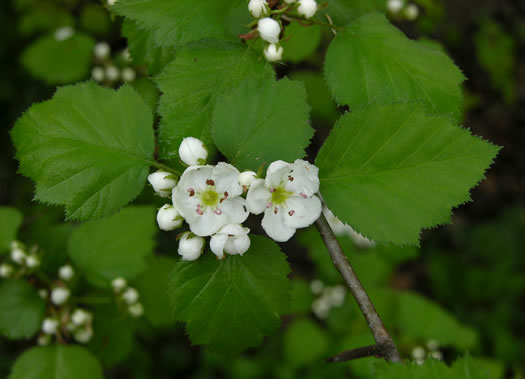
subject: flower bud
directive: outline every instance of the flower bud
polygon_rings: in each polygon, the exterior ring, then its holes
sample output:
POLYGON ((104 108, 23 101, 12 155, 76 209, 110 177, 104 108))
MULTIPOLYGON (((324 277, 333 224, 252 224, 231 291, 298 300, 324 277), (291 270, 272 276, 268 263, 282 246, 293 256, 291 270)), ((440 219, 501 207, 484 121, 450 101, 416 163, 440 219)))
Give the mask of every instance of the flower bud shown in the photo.
POLYGON ((158 170, 148 176, 148 180, 157 194, 162 197, 169 197, 171 194, 171 190, 176 186, 177 182, 174 175, 166 171, 158 170))
POLYGON ((50 344, 51 343, 51 339, 50 335, 46 334, 41 334, 37 339, 37 344, 40 346, 46 346, 50 344))
POLYGON ((199 258, 203 252, 205 242, 204 238, 197 236, 190 232, 185 232, 180 239, 178 249, 178 254, 181 255, 183 260, 189 261, 193 261, 199 258))
POLYGON ((47 300, 48 294, 48 290, 43 288, 42 288, 38 290, 38 293, 41 298, 45 300, 46 298, 47 300))
POLYGON ((56 287, 58 288, 53 289, 51 293, 51 302, 56 305, 60 306, 66 302, 70 295, 70 293, 69 289, 61 287, 56 287))
POLYGON ((110 6, 114 6, 117 2, 119 0, 107 0, 108 5, 110 6))
POLYGON ((77 326, 81 326, 92 321, 92 314, 89 312, 79 308, 72 313, 71 320, 73 324, 77 326))
POLYGON ((407 19, 407 20, 412 21, 416 20, 418 18, 419 14, 419 8, 414 4, 409 4, 404 10, 404 14, 407 19))
POLYGON ((40 265, 40 261, 38 257, 34 255, 31 255, 26 257, 25 263, 28 268, 35 268, 39 266, 40 265))
POLYGON ((16 263, 21 265, 22 264, 23 264, 26 258, 26 254, 25 253, 20 247, 17 247, 11 251, 11 260, 16 263))
POLYGON ((74 30, 73 28, 69 26, 65 26, 60 28, 55 31, 54 36, 57 41, 64 41, 70 38, 74 35, 74 30))
POLYGON ((55 334, 57 331, 59 325, 58 320, 50 318, 45 318, 42 324, 42 329, 43 333, 50 335, 51 334, 55 334))
POLYGON ((192 137, 188 137, 183 139, 179 148, 179 156, 182 162, 189 166, 201 165, 205 164, 208 154, 203 142, 196 138, 192 137))
POLYGON ((126 82, 131 82, 135 80, 136 78, 136 73, 134 69, 127 67, 122 70, 122 79, 126 82))
POLYGON ((65 265, 59 268, 59 274, 58 274, 60 279, 68 281, 71 280, 74 275, 74 271, 71 265, 65 265))
POLYGON ((119 69, 117 67, 113 66, 108 66, 105 71, 105 75, 108 80, 111 81, 115 81, 119 79, 120 73, 119 69))
POLYGON ((279 36, 281 32, 281 28, 278 22, 271 18, 267 17, 258 21, 258 25, 257 29, 262 39, 268 42, 274 44, 279 42, 279 36))
POLYGON ((258 18, 265 15, 269 13, 269 8, 267 3, 266 0, 250 0, 249 4, 248 5, 249 12, 251 13, 253 17, 258 18))
POLYGON ((421 346, 417 346, 415 347, 414 347, 411 353, 413 359, 416 360, 423 360, 425 357, 425 349, 421 346))
POLYGON ((239 184, 244 187, 249 188, 252 183, 254 182, 257 177, 256 173, 252 171, 244 171, 239 175, 238 180, 239 184))
POLYGON ((215 233, 211 238, 210 243, 210 247, 212 251, 219 259, 223 258, 225 253, 232 255, 242 255, 249 249, 251 242, 248 234, 250 229, 242 227, 240 224, 228 224, 215 233))
POLYGON ((184 221, 183 217, 179 214, 178 210, 171 204, 166 204, 160 208, 157 214, 157 222, 160 229, 166 231, 170 231, 180 227, 184 221))
POLYGON ((276 62, 282 60, 283 51, 283 47, 275 45, 276 44, 269 44, 264 50, 265 59, 269 62, 276 62))
POLYGON ((106 58, 109 57, 111 50, 110 45, 106 42, 100 42, 95 45, 94 52, 94 54, 97 59, 101 59, 101 60, 106 58))
POLYGON ((141 303, 137 302, 138 303, 133 304, 128 307, 128 310, 131 316, 134 317, 139 317, 143 315, 144 311, 143 307, 141 303))
POLYGON ((299 5, 297 9, 297 12, 302 16, 308 19, 312 17, 316 13, 317 9, 317 4, 315 0, 299 0, 299 5))
POLYGON ((114 279, 111 284, 115 292, 119 293, 120 292, 127 286, 127 282, 124 278, 120 277, 118 277, 114 279))
POLYGON ((316 295, 320 295, 323 291, 324 287, 324 283, 320 280, 318 279, 314 279, 310 284, 310 289, 312 293, 316 295))
POLYGON ((139 298, 139 294, 136 289, 132 288, 128 288, 122 295, 123 300, 128 304, 131 304, 129 305, 136 303, 139 298))
POLYGON ((91 339, 93 335, 93 329, 90 327, 86 328, 83 328, 78 330, 74 332, 73 336, 76 341, 80 343, 88 343, 91 339))
POLYGON ((91 73, 91 75, 92 79, 98 82, 100 82, 104 81, 105 73, 104 75, 104 70, 102 67, 96 66, 98 67, 94 67, 91 73))
POLYGON ((387 3, 387 10, 392 13, 396 15, 399 11, 400 12, 404 5, 404 0, 388 0, 387 3))
POLYGON ((0 278, 6 278, 10 277, 14 270, 12 266, 8 264, 1 264, 0 267, 0 278))

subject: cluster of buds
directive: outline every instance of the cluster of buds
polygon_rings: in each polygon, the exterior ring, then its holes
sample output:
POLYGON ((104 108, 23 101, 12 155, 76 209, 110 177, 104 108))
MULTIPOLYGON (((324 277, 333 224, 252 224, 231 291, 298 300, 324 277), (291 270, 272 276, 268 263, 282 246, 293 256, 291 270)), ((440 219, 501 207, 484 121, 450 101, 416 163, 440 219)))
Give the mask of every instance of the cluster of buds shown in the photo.
POLYGON ((423 364, 425 359, 429 357, 436 360, 443 360, 443 355, 439 348, 439 342, 434 339, 430 339, 426 341, 425 347, 418 345, 412 349, 411 356, 415 363, 419 365, 423 364))
POLYGON ((297 18, 297 16, 304 19, 309 19, 314 16, 317 10, 317 4, 315 0, 286 0, 282 1, 268 0, 250 0, 248 4, 248 9, 251 15, 256 19, 257 31, 259 35, 265 42, 264 55, 267 61, 272 62, 277 62, 282 60, 283 48, 280 43, 283 25, 281 19, 290 20, 289 16, 297 18))
POLYGON ((409 21, 413 21, 417 19, 419 15, 419 9, 416 4, 410 3, 411 4, 406 3, 406 0, 387 0, 387 9, 389 13, 393 16, 397 18, 403 18, 409 21))
POLYGON ((120 82, 133 82, 136 78, 136 71, 130 65, 131 59, 128 49, 126 49, 112 57, 110 45, 106 42, 103 41, 96 44, 94 50, 94 60, 96 64, 91 73, 92 79, 100 83, 110 86, 120 82))
POLYGON ((143 305, 139 301, 139 295, 138 291, 134 288, 128 285, 127 281, 123 277, 118 277, 113 280, 111 284, 115 294, 119 302, 124 305, 128 312, 131 316, 136 318, 142 316, 144 312, 143 305))
POLYGON ((346 296, 346 287, 339 285, 333 287, 327 286, 320 280, 316 279, 310 283, 310 290, 314 295, 318 296, 312 304, 312 311, 319 319, 325 319, 329 314, 331 309, 335 307, 341 307, 344 303, 346 296))
POLYGON ((26 274, 30 274, 39 267, 41 263, 38 252, 38 248, 35 244, 29 251, 20 241, 12 241, 10 254, 8 260, 0 264, 0 278, 5 278, 20 277, 26 274))

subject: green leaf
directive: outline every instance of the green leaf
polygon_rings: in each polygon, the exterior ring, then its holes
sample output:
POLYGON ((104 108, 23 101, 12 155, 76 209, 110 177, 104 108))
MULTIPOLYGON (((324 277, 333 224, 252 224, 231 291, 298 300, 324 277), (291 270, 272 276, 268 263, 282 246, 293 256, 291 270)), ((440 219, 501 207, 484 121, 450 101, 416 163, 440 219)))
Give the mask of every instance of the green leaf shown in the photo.
POLYGON ((7 280, 0 283, 0 334, 5 337, 11 339, 17 339, 30 338, 39 331, 44 317, 45 308, 45 304, 44 300, 40 298, 37 291, 25 281, 21 280, 7 280))
POLYGON ((317 25, 307 26, 303 26, 298 23, 292 23, 286 27, 284 36, 281 43, 284 49, 284 60, 294 63, 300 62, 312 55, 317 49, 321 41, 321 37, 322 33, 321 26, 317 25))
POLYGON ((11 207, 0 207, 0 254, 4 253, 10 249, 10 245, 12 241, 16 239, 17 231, 22 222, 23 218, 22 214, 16 209, 11 207))
POLYGON ((130 54, 134 63, 138 65, 146 65, 150 75, 157 75, 168 63, 174 59, 175 55, 174 49, 171 47, 165 47, 157 46, 153 37, 153 32, 139 28, 133 21, 127 20, 123 23, 122 30, 122 34, 128 41, 128 46, 130 54))
POLYGON ((366 14, 385 10, 385 0, 327 0, 327 7, 320 12, 317 13, 316 18, 324 22, 327 21, 325 14, 328 14, 335 25, 339 26, 343 26, 356 19, 366 14))
POLYGON ((178 261, 173 258, 163 257, 158 257, 151 261, 146 271, 134 280, 133 284, 140 294, 140 300, 144 307, 144 315, 153 326, 158 327, 172 323, 173 319, 167 292, 170 274, 178 261))
POLYGON ((73 378, 78 379, 103 379, 104 377, 102 368, 96 357, 92 355, 89 351, 82 347, 74 345, 56 345, 45 347, 34 347, 24 352, 16 361, 12 369, 9 379, 69 379, 73 378))
POLYGON ((455 126, 447 119, 426 115, 422 105, 410 104, 398 104, 385 106, 371 106, 344 115, 338 122, 317 156, 316 163, 320 170, 321 190, 328 207, 343 221, 365 236, 376 241, 400 244, 417 244, 421 229, 449 222, 452 208, 470 200, 469 190, 478 183, 498 152, 498 147, 471 135, 468 130, 455 126))
POLYGON ((70 83, 84 79, 88 76, 91 65, 93 51, 95 43, 94 39, 90 36, 86 34, 76 32, 72 37, 62 41, 58 41, 52 34, 41 38, 32 43, 23 53, 21 57, 21 61, 24 67, 35 77, 44 81, 49 85, 64 84, 70 83))
POLYGON ((95 221, 81 225, 73 232, 68 245, 69 254, 73 262, 93 285, 104 287, 108 287, 113 279, 120 276, 130 280, 145 270, 147 266, 146 259, 152 255, 154 247, 154 239, 157 228, 154 221, 155 217, 154 209, 150 207, 137 207, 126 207, 118 214, 106 219, 95 221))
POLYGON ((68 219, 87 220, 111 215, 136 197, 144 187, 154 149, 153 116, 151 111, 138 94, 129 85, 124 85, 117 91, 101 87, 91 82, 60 88, 51 100, 32 106, 17 122, 11 134, 17 150, 21 173, 37 182, 36 199, 43 202, 65 206, 68 219))
POLYGON ((288 310, 290 283, 287 276, 290 270, 285 257, 275 242, 260 236, 252 236, 251 249, 242 256, 229 256, 224 260, 217 260, 213 254, 207 253, 196 261, 178 263, 173 273, 170 285, 170 293, 176 319, 187 323, 186 328, 192 342, 197 345, 209 344, 210 349, 228 355, 233 355, 260 343, 264 335, 274 332, 278 328, 280 320, 279 316, 288 310))
POLYGON ((228 93, 245 79, 251 77, 256 79, 263 78, 270 81, 274 75, 272 68, 263 62, 255 52, 240 45, 215 41, 205 41, 192 44, 178 53, 177 57, 155 80, 163 94, 160 99, 159 112, 162 117, 159 136, 160 140, 159 148, 162 157, 173 162, 178 161, 178 149, 183 137, 192 136, 200 139, 209 147, 213 146, 210 130, 211 119, 217 96, 228 93))
POLYGON ((324 331, 312 321, 308 319, 299 319, 292 324, 286 331, 284 338, 284 355, 288 362, 293 366, 303 366, 316 361, 323 357, 330 343, 328 334, 324 331))
POLYGON ((375 13, 360 18, 348 25, 344 31, 339 31, 327 51, 325 65, 325 76, 333 95, 338 103, 348 105, 352 108, 371 103, 391 103, 399 101, 422 101, 429 112, 449 114, 458 119, 460 114, 462 98, 460 84, 464 79, 462 73, 445 54, 438 50, 427 47, 409 39, 400 31, 389 23, 383 15, 375 13))
POLYGON ((212 121, 212 134, 214 141, 220 152, 228 158, 230 162, 241 170, 250 169, 255 171, 264 163, 269 164, 276 160, 292 161, 298 158, 302 158, 313 134, 313 130, 308 123, 309 107, 306 102, 306 92, 303 84, 285 78, 277 81, 263 79, 259 81, 247 80, 229 94, 220 98, 217 102, 212 121))
POLYGON ((231 0, 226 2, 213 0, 200 0, 196 2, 192 0, 145 0, 141 1, 131 0, 119 0, 112 9, 118 14, 138 23, 139 27, 153 31, 157 45, 179 47, 189 42, 209 38, 234 41, 239 39, 238 34, 249 32, 245 25, 251 22, 245 0, 231 0))

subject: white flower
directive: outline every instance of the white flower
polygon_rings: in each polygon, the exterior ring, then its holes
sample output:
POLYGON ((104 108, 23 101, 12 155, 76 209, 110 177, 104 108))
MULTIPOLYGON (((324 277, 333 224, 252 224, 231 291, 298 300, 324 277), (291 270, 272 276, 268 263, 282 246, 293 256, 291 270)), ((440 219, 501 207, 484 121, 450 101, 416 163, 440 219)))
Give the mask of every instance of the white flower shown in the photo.
POLYGON ((403 8, 404 4, 404 0, 388 0, 387 5, 387 10, 395 14, 397 13, 403 8))
POLYGON ((160 229, 166 231, 170 231, 180 227, 184 220, 177 210, 172 204, 166 204, 160 208, 157 214, 157 222, 160 229))
POLYGON ((127 286, 127 282, 124 278, 120 277, 116 277, 118 278, 113 279, 112 284, 111 282, 113 288, 115 292, 119 293, 121 291, 127 286))
POLYGON ((204 248, 205 241, 204 238, 195 235, 189 232, 185 232, 179 240, 178 254, 181 255, 183 260, 189 261, 193 261, 197 259, 202 255, 204 248))
POLYGON ((346 290, 344 286, 339 285, 330 289, 327 293, 330 304, 337 307, 342 306, 344 303, 345 298, 346 294, 346 290))
POLYGON ((182 141, 178 151, 181 161, 185 164, 189 166, 201 165, 205 164, 208 154, 203 142, 197 138, 191 137, 185 137, 182 141))
POLYGON ((266 180, 258 179, 251 185, 247 195, 246 204, 250 212, 256 214, 264 213, 262 227, 271 238, 279 242, 287 241, 292 237, 297 229, 307 227, 317 220, 321 213, 322 208, 320 199, 315 194, 319 188, 318 168, 303 160, 299 159, 292 164, 282 161, 273 162, 268 168, 266 180))
POLYGON ((38 257, 34 255, 30 255, 26 257, 25 263, 28 268, 35 268, 39 266, 40 265, 40 261, 38 257))
POLYGON ((318 318, 323 319, 327 317, 329 313, 330 309, 330 305, 325 297, 321 297, 317 299, 312 303, 312 310, 318 318))
POLYGON ((148 176, 148 180, 157 194, 162 197, 170 197, 172 189, 176 186, 177 182, 175 176, 171 173, 162 170, 158 170, 148 176))
POLYGON ((69 26, 65 26, 60 28, 55 31, 54 36, 57 41, 62 41, 66 40, 70 38, 74 35, 74 30, 73 28, 69 26))
POLYGON ((142 304, 137 302, 137 303, 134 304, 129 306, 128 309, 129 312, 132 317, 139 317, 143 315, 144 311, 142 304))
POLYGON ((71 280, 74 275, 74 271, 71 265, 65 265, 59 268, 59 272, 58 274, 60 278, 67 281, 71 280))
POLYGON ((276 43, 279 41, 279 37, 281 30, 281 28, 278 22, 271 18, 267 17, 259 20, 257 29, 262 39, 270 43, 276 43))
POLYGON ((23 264, 26 258, 26 254, 25 253, 20 247, 15 247, 11 252, 11 260, 16 263, 21 265, 22 264, 23 264))
POLYGON ((406 18, 410 21, 412 21, 416 20, 419 15, 419 8, 414 4, 409 4, 404 10, 404 14, 406 18))
POLYGON ((239 175, 238 180, 239 184, 244 187, 249 188, 250 186, 257 177, 256 173, 252 171, 244 171, 239 175))
POLYGON ((258 18, 262 15, 265 15, 269 13, 269 8, 267 3, 266 0, 250 0, 248 6, 249 11, 252 15, 253 17, 258 18))
POLYGON ((110 54, 111 50, 110 45, 106 42, 100 42, 95 45, 94 52, 94 54, 97 59, 103 59, 107 58, 110 54))
POLYGON ((92 79, 98 82, 102 82, 103 81, 105 76, 104 70, 102 67, 96 66, 98 67, 94 67, 91 73, 92 79))
POLYGON ((12 274, 14 269, 13 268, 11 265, 7 264, 1 264, 0 267, 0 277, 3 278, 7 278, 12 274))
POLYGON ((91 339, 93 335, 93 329, 90 327, 86 327, 88 328, 83 328, 78 330, 74 332, 73 336, 77 342, 82 343, 88 343, 91 339))
POLYGON ((59 325, 58 320, 50 318, 45 318, 42 324, 42 331, 46 334, 55 334, 57 331, 59 325))
POLYGON ((110 81, 115 81, 119 79, 120 73, 119 69, 116 67, 111 65, 111 66, 106 67, 105 74, 106 78, 110 81))
POLYGON ((53 289, 51 293, 51 300, 53 304, 57 305, 61 305, 65 303, 69 297, 70 295, 70 291, 66 288, 58 287, 54 289, 53 289))
POLYGON ((320 295, 322 292, 324 288, 324 284, 321 280, 317 279, 314 279, 310 284, 310 289, 313 294, 320 295))
POLYGON ((71 320, 73 324, 77 326, 81 326, 92 321, 92 314, 89 312, 85 310, 78 308, 73 313, 71 317, 71 320))
POLYGON ((425 358, 425 349, 421 346, 417 346, 415 347, 414 347, 411 353, 413 359, 417 361, 422 360, 425 358))
POLYGON ((134 69, 127 67, 122 70, 122 79, 126 82, 131 82, 135 80, 136 78, 136 73, 134 69))
POLYGON ((228 224, 220 229, 217 233, 212 236, 210 242, 210 247, 213 253, 221 260, 224 256, 224 252, 231 255, 243 255, 249 248, 251 243, 248 234, 251 229, 245 228, 238 224, 228 224))
POLYGON ((198 236, 209 236, 215 233, 222 227, 228 224, 240 224, 245 221, 249 214, 246 208, 244 199, 239 196, 243 193, 242 186, 238 183, 239 171, 230 164, 222 162, 215 166, 192 166, 186 169, 181 177, 178 185, 173 191, 173 203, 189 225, 192 232, 198 236))
POLYGON ((317 9, 317 4, 315 0, 299 0, 299 5, 297 9, 298 13, 302 16, 306 18, 310 18, 316 13, 317 9))
POLYGON ((281 60, 282 59, 283 51, 283 47, 279 46, 275 44, 269 44, 264 50, 265 59, 269 62, 276 62, 281 60))
POLYGON ((128 304, 131 304, 129 305, 136 303, 139 297, 139 294, 136 289, 132 288, 128 288, 122 295, 123 300, 128 304))

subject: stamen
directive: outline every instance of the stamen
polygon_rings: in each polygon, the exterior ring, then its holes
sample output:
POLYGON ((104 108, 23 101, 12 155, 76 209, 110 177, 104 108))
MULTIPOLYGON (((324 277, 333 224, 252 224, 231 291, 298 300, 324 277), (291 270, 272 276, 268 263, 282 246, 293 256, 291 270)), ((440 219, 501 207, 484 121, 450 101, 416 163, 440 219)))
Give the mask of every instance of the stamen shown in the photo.
POLYGON ((270 188, 270 193, 274 193, 276 190, 275 188, 270 188))
POLYGON ((272 205, 272 202, 268 202, 266 205, 266 208, 268 208, 272 207, 273 203, 272 205))
POLYGON ((189 188, 188 187, 187 192, 189 192, 189 196, 191 197, 195 195, 195 190, 193 188, 189 188))
POLYGON ((221 203, 225 200, 226 200, 228 196, 228 192, 226 190, 224 193, 224 197, 220 199, 220 203, 221 203))
POLYGON ((207 185, 214 186, 215 184, 214 180, 210 179, 207 179, 206 182, 207 185))
POLYGON ((293 216, 295 213, 295 211, 293 210, 291 210, 288 212, 289 216, 293 216))
POLYGON ((196 213, 202 216, 204 213, 201 208, 200 204, 197 205, 196 213))
POLYGON ((274 209, 274 214, 277 214, 278 213, 278 209, 276 206, 274 209))
POLYGON ((289 174, 288 179, 289 181, 293 182, 294 181, 294 177, 293 177, 290 175, 289 174))
POLYGON ((305 199, 307 198, 307 195, 302 192, 301 191, 300 196, 305 199))
POLYGON ((222 211, 221 210, 217 208, 214 212, 216 215, 221 215, 222 213, 222 211))

